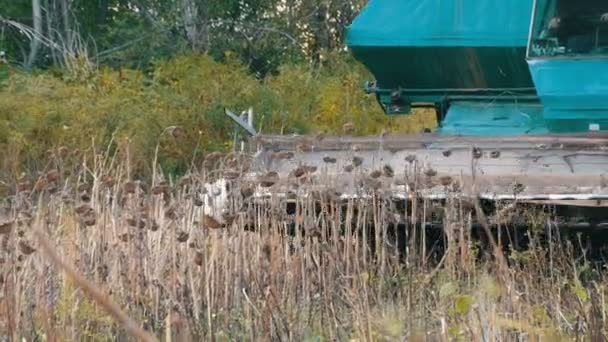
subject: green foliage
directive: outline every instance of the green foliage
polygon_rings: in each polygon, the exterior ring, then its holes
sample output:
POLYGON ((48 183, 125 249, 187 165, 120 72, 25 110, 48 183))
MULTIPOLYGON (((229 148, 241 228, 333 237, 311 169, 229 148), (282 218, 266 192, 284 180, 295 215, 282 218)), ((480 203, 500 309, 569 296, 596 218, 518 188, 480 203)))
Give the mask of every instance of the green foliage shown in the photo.
MULTIPOLYGON (((42 34, 54 43, 43 46, 44 53, 40 53, 34 62, 36 66, 46 68, 51 67, 61 61, 64 48, 69 51, 74 40, 82 42, 86 48, 88 58, 96 62, 115 67, 124 66, 146 70, 153 60, 170 58, 192 51, 206 52, 220 60, 224 57, 224 51, 231 50, 254 73, 262 78, 270 74, 275 74, 281 65, 292 62, 312 62, 319 64, 324 62, 328 53, 342 49, 347 26, 367 1, 317 0, 302 1, 286 0, 230 0, 220 1, 198 0, 97 0, 48 0, 43 3, 42 34)), ((12 63, 24 64, 30 49, 30 37, 11 25, 0 21, 0 50, 6 50, 12 63)), ((22 25, 33 27, 32 1, 0 0, 1 15, 22 25)))
POLYGON ((116 68, 133 68, 148 71, 155 61, 168 59, 179 53, 187 50, 187 41, 179 36, 173 35, 171 29, 165 22, 153 23, 145 20, 141 15, 129 11, 125 11, 112 18, 111 25, 107 25, 102 34, 96 40, 98 55, 94 58, 99 63, 116 68))
MULTIPOLYGON (((0 21, 0 50, 5 52, 7 56, 7 60, 11 63, 17 63, 21 62, 20 52, 27 47, 28 42, 24 40, 25 35, 16 28, 8 25, 4 25, 2 21, 0 21)), ((31 6, 31 0, 0 0, 0 18, 10 19, 17 18, 26 18, 31 15, 32 11, 31 6)))
POLYGON ((58 300, 56 313, 58 319, 61 324, 66 324, 70 321, 73 326, 79 327, 79 334, 88 340, 97 341, 112 341, 111 335, 116 326, 114 320, 107 314, 93 301, 83 296, 83 294, 76 290, 72 284, 66 281, 63 285, 61 295, 58 300))
POLYGON ((0 61, 0 89, 5 85, 10 75, 10 69, 9 65, 0 61))
POLYGON ((469 313, 474 302, 474 300, 471 296, 465 295, 457 295, 454 299, 454 312, 459 315, 465 315, 469 313))
POLYGON ((279 74, 261 82, 250 74, 247 67, 240 62, 228 52, 221 64, 206 55, 198 54, 183 55, 164 62, 155 62, 148 73, 132 69, 115 70, 104 68, 83 79, 76 79, 44 73, 36 76, 14 71, 0 95, 0 146, 5 168, 17 173, 20 165, 32 165, 34 169, 40 168, 48 149, 65 145, 71 150, 88 151, 94 146, 99 150, 104 149, 112 142, 119 151, 129 151, 136 170, 146 172, 158 146, 160 162, 168 172, 182 173, 193 159, 195 150, 224 150, 234 138, 235 126, 223 113, 224 108, 241 111, 252 106, 257 114, 256 125, 265 133, 313 133, 319 131, 340 134, 342 125, 348 121, 356 124, 356 134, 378 134, 384 127, 403 132, 421 131, 422 126, 433 125, 434 115, 416 114, 409 118, 391 119, 381 111, 374 98, 363 93, 361 85, 369 76, 360 65, 349 59, 337 56, 335 63, 340 67, 314 69, 298 64, 284 66, 279 74), (176 139, 164 131, 169 126, 183 127, 184 136, 176 139))

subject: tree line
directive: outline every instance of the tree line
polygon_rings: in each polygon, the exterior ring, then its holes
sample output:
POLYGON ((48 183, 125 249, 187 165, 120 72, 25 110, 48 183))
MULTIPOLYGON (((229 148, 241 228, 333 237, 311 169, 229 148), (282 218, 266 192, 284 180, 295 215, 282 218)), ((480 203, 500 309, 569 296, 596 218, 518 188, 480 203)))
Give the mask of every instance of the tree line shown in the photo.
POLYGON ((293 62, 322 63, 330 52, 344 49, 345 29, 365 4, 367 0, 0 0, 2 33, 0 37, 0 47, 11 63, 28 68, 58 66, 71 67, 75 60, 85 58, 93 63, 119 67, 147 68, 152 60, 166 58, 193 51, 202 52, 221 60, 225 51, 233 51, 259 78, 276 72, 281 64, 293 62))

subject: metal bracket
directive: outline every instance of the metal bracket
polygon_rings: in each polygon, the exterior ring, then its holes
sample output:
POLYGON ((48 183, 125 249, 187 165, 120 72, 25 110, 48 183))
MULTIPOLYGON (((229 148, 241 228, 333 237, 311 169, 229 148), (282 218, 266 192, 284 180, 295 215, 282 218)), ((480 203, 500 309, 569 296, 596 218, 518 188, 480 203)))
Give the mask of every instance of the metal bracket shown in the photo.
POLYGON ((245 121, 242 117, 235 114, 229 110, 225 108, 225 114, 229 117, 238 125, 242 128, 251 136, 255 136, 258 134, 254 128, 253 127, 253 112, 252 108, 249 109, 247 113, 247 121, 245 121))

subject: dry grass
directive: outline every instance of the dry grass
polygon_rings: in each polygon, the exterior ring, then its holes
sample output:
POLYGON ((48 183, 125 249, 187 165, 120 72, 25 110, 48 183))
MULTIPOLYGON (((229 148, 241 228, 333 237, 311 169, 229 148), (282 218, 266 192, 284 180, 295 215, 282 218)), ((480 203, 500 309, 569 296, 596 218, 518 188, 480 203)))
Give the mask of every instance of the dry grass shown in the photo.
MULTIPOLYGON (((401 340, 478 341, 529 340, 603 340, 606 335, 606 280, 602 269, 596 269, 587 259, 582 241, 561 239, 549 215, 534 216, 540 224, 531 229, 528 248, 502 255, 503 243, 515 232, 508 225, 502 226, 500 234, 494 230, 496 249, 484 242, 484 231, 473 231, 471 219, 476 208, 454 199, 438 207, 423 202, 396 208, 381 190, 370 190, 371 198, 341 202, 329 193, 312 199, 296 195, 293 212, 286 212, 287 200, 273 196, 262 206, 254 205, 247 189, 236 178, 232 188, 230 225, 223 226, 203 216, 202 185, 215 174, 198 168, 179 180, 164 177, 158 170, 147 184, 130 179, 128 159, 120 160, 100 153, 93 161, 69 167, 53 162, 35 180, 24 177, 11 186, 14 190, 0 210, 0 336, 15 340, 124 340, 131 339, 121 323, 135 322, 161 340, 346 340, 385 341, 401 340), (441 232, 420 228, 420 224, 439 212, 445 225, 441 232), (113 302, 122 308, 118 313, 105 311, 113 302), (42 250, 57 254, 64 264, 45 255, 42 250), (43 247, 36 238, 37 230, 45 236, 43 247), (395 226, 396 220, 410 223, 395 226)), ((306 191, 306 183, 298 191, 306 191)))

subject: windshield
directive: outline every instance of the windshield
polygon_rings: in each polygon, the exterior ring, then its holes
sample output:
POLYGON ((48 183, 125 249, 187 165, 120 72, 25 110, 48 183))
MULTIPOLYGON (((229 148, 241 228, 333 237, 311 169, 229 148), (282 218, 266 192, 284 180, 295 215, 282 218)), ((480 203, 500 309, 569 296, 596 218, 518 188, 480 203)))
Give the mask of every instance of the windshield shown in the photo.
POLYGON ((608 0, 537 0, 535 6, 535 12, 529 49, 529 57, 589 56, 608 55, 608 0))

